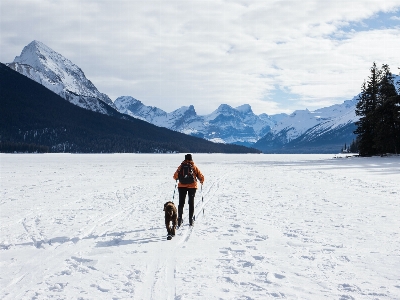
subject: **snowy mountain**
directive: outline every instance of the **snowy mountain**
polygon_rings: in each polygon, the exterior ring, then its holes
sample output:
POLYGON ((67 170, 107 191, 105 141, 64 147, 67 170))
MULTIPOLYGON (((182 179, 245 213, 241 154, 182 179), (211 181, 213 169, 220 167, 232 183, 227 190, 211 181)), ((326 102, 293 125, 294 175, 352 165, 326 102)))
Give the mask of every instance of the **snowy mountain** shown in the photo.
MULTIPOLYGON (((358 95, 351 100, 347 100, 342 103, 312 111, 306 110, 298 110, 289 115, 281 114, 269 116, 265 114, 255 115, 248 104, 234 108, 226 104, 221 104, 215 111, 208 115, 202 116, 197 115, 193 106, 183 107, 170 113, 164 111, 156 107, 146 106, 140 101, 131 97, 119 97, 115 103, 120 112, 145 120, 158 126, 166 127, 173 130, 207 139, 215 142, 239 144, 254 147, 266 153, 337 153, 345 143, 350 144, 357 136, 353 133, 356 128, 355 124, 360 118, 354 113, 358 99, 358 95)), ((395 76, 394 81, 400 89, 400 76, 395 76)))
MULTIPOLYGON (((358 95, 351 100, 347 100, 342 103, 319 109, 314 111, 304 110, 298 110, 289 115, 285 114, 269 115, 265 114, 255 115, 248 104, 234 108, 226 104, 221 104, 215 111, 208 115, 202 116, 197 115, 193 106, 183 107, 171 113, 166 112, 156 107, 146 106, 140 101, 128 96, 120 97, 114 102, 120 112, 133 116, 154 124, 184 133, 201 137, 215 142, 241 144, 254 147, 266 153, 278 153, 282 152, 297 153, 334 153, 340 150, 345 143, 349 144, 357 136, 353 133, 356 128, 355 124, 360 118, 354 114, 358 99, 358 95)), ((394 81, 400 90, 400 76, 394 75, 394 81)))
POLYGON ((20 56, 15 57, 14 61, 5 65, 11 68, 41 84, 70 102, 86 109, 106 114, 110 114, 116 107, 108 96, 98 91, 91 81, 86 78, 82 70, 72 62, 39 41, 33 41, 23 48, 20 56))
POLYGON ((81 153, 171 153, 175 152, 232 153, 257 153, 261 151, 236 145, 213 143, 209 141, 153 125, 147 122, 123 114, 114 109, 114 115, 108 115, 95 112, 79 107, 69 102, 40 84, 0 63, 0 138, 0 152, 58 152, 81 153))
MULTIPOLYGON (((351 100, 344 101, 342 104, 338 104, 323 108, 314 111, 304 110, 295 111, 290 115, 281 119, 269 133, 252 146, 266 153, 332 153, 332 151, 339 151, 345 143, 350 144, 356 137, 354 131, 356 128, 355 123, 360 119, 355 113, 357 101, 358 103, 358 95, 351 100)), ((395 84, 400 92, 400 76, 393 74, 395 84)))
POLYGON ((319 109, 314 111, 304 110, 298 110, 289 115, 281 114, 269 116, 265 114, 255 115, 248 104, 234 108, 226 104, 221 104, 215 111, 208 115, 202 116, 197 115, 193 106, 183 107, 170 113, 164 111, 156 107, 146 106, 140 101, 128 96, 116 98, 115 104, 120 112, 142 119, 153 124, 191 135, 198 136, 214 142, 231 143, 253 146, 265 152, 287 151, 287 146, 294 151, 305 151, 298 148, 308 148, 312 151, 319 151, 310 147, 310 143, 321 146, 335 136, 335 143, 326 151, 331 152, 345 143, 350 143, 354 137, 354 123, 359 119, 355 114, 356 97, 352 100, 346 101, 342 104, 319 109))
POLYGON ((127 96, 116 98, 115 104, 120 112, 136 117, 149 122, 155 125, 164 127, 187 134, 204 138, 211 141, 225 143, 231 143, 247 145, 251 145, 270 131, 271 127, 275 125, 282 115, 278 115, 276 119, 265 114, 258 116, 254 114, 249 104, 247 104, 234 108, 226 104, 221 104, 215 111, 208 115, 202 116, 198 116, 193 105, 188 106, 184 106, 170 113, 168 113, 156 107, 144 105, 140 100, 127 96))
POLYGON ((228 143, 253 144, 260 138, 270 131, 271 127, 275 126, 275 120, 268 117, 261 117, 254 114, 249 104, 247 104, 234 108, 226 104, 221 104, 214 112, 204 117, 206 122, 209 126, 208 135, 206 138, 215 140, 218 139, 228 143))
MULTIPOLYGON (((156 107, 144 105, 141 101, 129 96, 121 96, 116 99, 114 103, 117 108, 120 112, 143 120, 153 124, 161 127, 165 127, 177 131, 182 131, 183 123, 193 123, 198 117, 194 109, 193 104, 188 107, 185 106, 170 113, 168 113, 156 107)), ((190 130, 188 133, 192 133, 190 130)))
POLYGON ((358 101, 358 97, 355 97, 351 100, 344 101, 342 104, 337 104, 329 107, 318 109, 314 111, 304 110, 299 110, 284 118, 268 133, 253 146, 265 152, 322 152, 340 151, 340 146, 346 143, 350 143, 355 137, 354 133, 355 127, 354 123, 360 118, 355 115, 355 107, 358 101))
MULTIPOLYGON (((168 113, 159 108, 145 105, 140 101, 130 96, 123 96, 116 99, 114 104, 107 95, 100 93, 90 80, 86 78, 82 70, 69 60, 40 42, 33 41, 23 49, 21 55, 16 57, 12 63, 6 65, 11 68, 41 84, 70 102, 84 108, 105 114, 114 115, 119 112, 148 122, 157 126, 162 127, 215 142, 236 144, 255 147, 265 152, 312 152, 316 153, 338 151, 344 143, 350 143, 355 137, 353 132, 355 128, 354 122, 359 119, 355 114, 355 106, 357 102, 357 97, 340 104, 311 111, 307 110, 298 110, 289 115, 285 114, 272 115, 262 114, 256 116, 248 103, 235 108, 223 103, 210 115, 198 116, 193 105, 184 106, 172 112, 168 113)), ((395 82, 400 81, 400 76, 396 76, 395 82)))

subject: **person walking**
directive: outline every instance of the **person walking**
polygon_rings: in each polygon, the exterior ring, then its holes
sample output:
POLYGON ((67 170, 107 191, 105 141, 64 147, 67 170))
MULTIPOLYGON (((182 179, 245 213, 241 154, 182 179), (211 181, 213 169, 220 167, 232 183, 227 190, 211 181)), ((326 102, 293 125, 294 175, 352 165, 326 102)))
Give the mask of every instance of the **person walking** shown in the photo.
POLYGON ((181 226, 182 222, 183 209, 185 204, 186 195, 188 194, 189 212, 189 222, 190 226, 193 226, 194 200, 197 188, 197 181, 199 180, 201 185, 203 185, 204 177, 200 170, 194 163, 191 154, 186 154, 185 159, 177 169, 172 177, 176 180, 179 180, 178 187, 179 196, 178 215, 178 227, 181 226))

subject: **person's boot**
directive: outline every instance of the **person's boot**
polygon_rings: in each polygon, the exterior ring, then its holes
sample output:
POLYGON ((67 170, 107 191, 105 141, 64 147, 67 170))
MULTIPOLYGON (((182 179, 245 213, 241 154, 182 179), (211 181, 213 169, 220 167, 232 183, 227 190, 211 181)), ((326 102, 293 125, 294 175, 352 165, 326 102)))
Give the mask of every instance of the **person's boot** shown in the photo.
POLYGON ((189 215, 189 224, 190 226, 194 226, 195 217, 192 216, 194 215, 189 215))
POLYGON ((194 212, 194 207, 189 207, 189 225, 192 226, 194 225, 194 219, 195 221, 194 212))

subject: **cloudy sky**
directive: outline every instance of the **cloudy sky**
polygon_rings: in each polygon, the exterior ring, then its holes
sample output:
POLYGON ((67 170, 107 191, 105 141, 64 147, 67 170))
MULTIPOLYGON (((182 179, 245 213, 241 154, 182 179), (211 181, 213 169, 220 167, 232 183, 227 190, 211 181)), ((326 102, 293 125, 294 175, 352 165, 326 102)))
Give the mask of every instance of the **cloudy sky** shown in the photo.
POLYGON ((369 69, 374 61, 380 66, 385 63, 390 65, 392 72, 398 73, 400 65, 400 0, 236 0, 175 0, 145 1, 127 0, 0 0, 0 61, 4 63, 12 61, 32 39, 40 41, 78 65, 101 92, 106 93, 113 100, 122 95, 128 95, 141 100, 144 104, 156 106, 170 112, 182 106, 194 105, 198 114, 209 114, 224 102, 234 107, 247 103, 251 105, 255 113, 273 114, 307 108, 311 110, 342 102, 358 94, 362 83, 369 76, 369 69))

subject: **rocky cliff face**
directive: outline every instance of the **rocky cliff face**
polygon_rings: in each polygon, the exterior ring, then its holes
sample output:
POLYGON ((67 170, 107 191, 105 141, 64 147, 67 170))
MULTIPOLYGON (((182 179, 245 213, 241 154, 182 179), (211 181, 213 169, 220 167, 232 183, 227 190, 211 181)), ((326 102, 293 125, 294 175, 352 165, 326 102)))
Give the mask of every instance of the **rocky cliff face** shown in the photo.
POLYGON ((105 114, 109 114, 111 110, 116 110, 115 105, 107 95, 100 93, 90 80, 88 80, 82 70, 72 62, 39 41, 33 41, 22 49, 21 55, 16 57, 12 63, 8 63, 7 66, 30 78, 43 85, 71 103, 87 109, 105 114))
POLYGON ((168 113, 158 108, 144 105, 140 100, 127 96, 116 98, 115 104, 120 112, 145 120, 153 124, 184 133, 204 138, 211 141, 226 143, 234 143, 246 145, 251 145, 266 134, 276 123, 275 119, 264 114, 260 116, 255 115, 248 104, 234 108, 226 104, 221 104, 215 111, 208 115, 198 116, 193 105, 188 106, 184 106, 170 113, 168 113))

